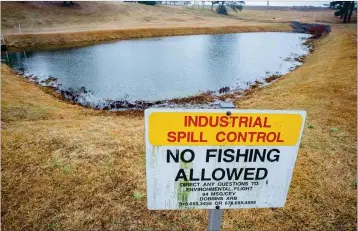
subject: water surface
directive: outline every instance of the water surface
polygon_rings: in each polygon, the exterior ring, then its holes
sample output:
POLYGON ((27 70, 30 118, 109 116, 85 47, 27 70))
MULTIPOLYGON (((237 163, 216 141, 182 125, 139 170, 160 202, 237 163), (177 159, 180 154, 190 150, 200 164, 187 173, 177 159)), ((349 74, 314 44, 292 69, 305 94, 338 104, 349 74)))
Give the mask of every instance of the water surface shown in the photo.
POLYGON ((308 54, 308 47, 302 44, 309 35, 291 33, 261 32, 259 33, 243 33, 229 34, 180 36, 120 41, 83 47, 44 51, 20 52, 10 53, 13 69, 23 71, 25 75, 34 75, 41 79, 55 77, 61 85, 61 89, 77 89, 84 87, 93 93, 91 100, 109 99, 114 100, 122 99, 139 100, 162 100, 193 95, 210 90, 215 90, 228 86, 232 89, 243 89, 250 83, 276 73, 284 74, 300 63, 291 58, 308 54))

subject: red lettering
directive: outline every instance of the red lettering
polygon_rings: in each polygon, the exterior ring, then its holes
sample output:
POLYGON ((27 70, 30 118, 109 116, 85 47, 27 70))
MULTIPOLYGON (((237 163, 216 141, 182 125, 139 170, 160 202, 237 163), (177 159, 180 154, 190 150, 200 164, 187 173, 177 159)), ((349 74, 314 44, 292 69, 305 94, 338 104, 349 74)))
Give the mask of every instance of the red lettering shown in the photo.
POLYGON ((242 142, 240 141, 246 142, 247 136, 247 132, 243 133, 242 132, 239 132, 238 135, 238 142, 242 142), (243 134, 244 134, 246 135, 244 136, 243 134))
POLYGON ((195 121, 192 116, 188 116, 188 127, 192 126, 193 124, 196 128, 197 124, 197 116, 195 116, 195 121))
POLYGON ((219 135, 222 135, 220 134, 225 135, 225 133, 223 132, 218 132, 216 135, 216 139, 218 142, 222 142, 225 141, 225 138, 221 139, 220 140, 219 135))
POLYGON ((207 126, 208 122, 208 117, 206 116, 199 116, 199 125, 197 126, 202 127, 203 127, 207 126))
POLYGON ((200 142, 207 142, 207 140, 205 140, 203 136, 204 136, 203 132, 200 132, 200 142))
POLYGON ((227 140, 230 142, 234 142, 237 138, 237 134, 234 132, 229 132, 227 135, 227 140), (231 135, 232 137, 233 138, 230 137, 231 135))
POLYGON ((264 123, 263 127, 268 128, 272 127, 270 126, 272 125, 267 124, 267 119, 269 118, 265 117, 264 119, 264 123))
POLYGON ((176 140, 175 132, 171 131, 172 132, 168 132, 168 140, 167 138, 168 142, 175 142, 176 140))
POLYGON ((260 126, 259 127, 261 128, 262 127, 261 118, 259 117, 257 117, 252 127, 260 126))
POLYGON ((261 141, 259 140, 262 139, 262 142, 265 142, 265 138, 266 134, 265 132, 258 132, 257 138, 257 142, 261 141))
POLYGON ((254 135, 258 132, 248 132, 249 135, 251 135, 250 140, 250 142, 253 142, 253 139, 254 135))
POLYGON ((236 120, 240 117, 237 116, 231 116, 232 121, 232 125, 230 126, 235 127, 236 120))
POLYGON ((245 127, 247 127, 248 117, 240 117, 239 122, 239 127, 242 127, 242 124, 245 124, 245 127))
POLYGON ((277 137, 277 142, 284 142, 284 140, 280 140, 280 137, 281 133, 279 131, 277 137))
POLYGON ((230 118, 226 116, 222 116, 221 118, 220 116, 220 126, 223 127, 227 127, 229 123, 228 119, 230 118))
POLYGON ((199 142, 199 140, 195 140, 194 138, 195 136, 194 132, 188 132, 188 134, 191 134, 191 140, 189 140, 187 141, 194 142, 199 142))
POLYGON ((249 117, 249 122, 247 126, 248 127, 252 127, 252 122, 253 118, 251 117, 249 117))
POLYGON ((274 142, 276 138, 276 133, 272 132, 268 133, 266 138, 267 142, 274 142), (272 138, 270 138, 270 135, 272 135, 272 138))
POLYGON ((181 139, 186 138, 186 133, 184 132, 178 132, 177 138, 178 137, 177 141, 180 142, 181 139))

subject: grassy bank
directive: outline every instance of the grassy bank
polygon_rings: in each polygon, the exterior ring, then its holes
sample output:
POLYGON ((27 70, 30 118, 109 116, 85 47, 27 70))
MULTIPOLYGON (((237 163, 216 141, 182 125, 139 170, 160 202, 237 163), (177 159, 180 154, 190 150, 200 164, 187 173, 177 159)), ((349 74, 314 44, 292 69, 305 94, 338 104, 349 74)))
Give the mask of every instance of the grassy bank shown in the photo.
MULTIPOLYGON (((117 115, 106 112, 99 112, 62 102, 41 90, 38 86, 27 82, 11 72, 9 68, 3 65, 2 70, 2 221, 2 230, 180 230, 185 229, 206 230, 208 211, 147 211, 146 206, 144 120, 142 115, 117 115)), ((357 95, 356 82, 356 34, 355 27, 334 27, 332 33, 327 37, 315 42, 313 53, 307 57, 303 66, 286 75, 280 80, 265 88, 257 89, 249 96, 234 102, 238 108, 282 109, 305 109, 308 114, 304 133, 286 205, 283 209, 270 209, 230 210, 224 212, 223 229, 229 230, 356 230, 356 99, 357 95)))
POLYGON ((179 35, 208 34, 243 32, 284 31, 292 31, 288 24, 291 20, 298 20, 304 22, 318 22, 333 23, 337 20, 332 16, 333 12, 328 10, 315 12, 285 11, 272 9, 267 12, 260 10, 244 10, 238 13, 230 12, 228 16, 219 15, 210 9, 202 9, 179 6, 167 6, 163 5, 149 6, 141 4, 118 2, 75 2, 79 4, 71 7, 63 6, 62 2, 2 2, 1 7, 2 20, 1 25, 2 33, 8 46, 14 48, 30 48, 48 46, 71 46, 84 45, 103 41, 179 35))
POLYGON ((105 41, 116 40, 136 39, 141 38, 184 35, 205 34, 218 34, 244 32, 279 32, 290 31, 292 30, 288 24, 269 24, 265 25, 254 25, 232 26, 207 26, 191 27, 149 28, 125 29, 109 30, 87 31, 77 32, 55 33, 27 34, 14 34, 5 36, 5 40, 8 47, 13 48, 30 48, 54 45, 66 45, 75 46, 88 44, 105 41))
POLYGON ((19 23, 23 34, 24 33, 74 32, 79 31, 121 29, 133 28, 172 27, 224 26, 244 25, 268 23, 286 23, 294 20, 298 20, 304 22, 320 22, 332 23, 337 22, 336 18, 332 17, 333 13, 331 10, 309 11, 298 11, 293 9, 287 10, 278 10, 274 7, 270 8, 267 13, 264 8, 261 10, 250 10, 246 6, 242 12, 236 13, 229 10, 229 15, 225 16, 217 14, 209 8, 204 9, 193 7, 173 6, 163 5, 149 6, 141 4, 121 2, 75 2, 79 5, 69 7, 63 6, 63 2, 2 2, 1 7, 1 26, 3 34, 19 34, 19 23))

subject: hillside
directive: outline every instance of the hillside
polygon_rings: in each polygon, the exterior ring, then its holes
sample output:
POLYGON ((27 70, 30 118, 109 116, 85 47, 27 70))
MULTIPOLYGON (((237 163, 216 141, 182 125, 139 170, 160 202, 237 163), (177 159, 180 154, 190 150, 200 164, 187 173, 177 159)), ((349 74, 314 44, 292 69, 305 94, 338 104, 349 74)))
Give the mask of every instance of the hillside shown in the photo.
POLYGON ((215 24, 238 23, 237 19, 218 15, 209 11, 198 13, 194 12, 189 9, 184 9, 180 7, 172 7, 160 5, 150 6, 135 3, 113 2, 77 2, 75 6, 68 7, 62 6, 62 2, 26 2, 22 3, 16 2, 2 2, 1 10, 2 16, 2 30, 6 33, 18 33, 18 24, 21 24, 22 32, 47 32, 54 31, 58 32, 62 31, 96 30, 141 27, 154 27, 159 25, 162 27, 169 26, 197 25, 203 23, 207 25, 215 24))
POLYGON ((333 16, 333 11, 328 11, 305 12, 299 11, 286 11, 288 9, 274 8, 267 13, 263 10, 253 10, 249 7, 238 13, 231 12, 229 16, 218 15, 209 8, 202 9, 188 7, 163 5, 149 6, 135 3, 115 2, 76 2, 76 6, 63 6, 61 2, 1 2, 2 32, 6 34, 18 34, 20 25, 22 33, 66 32, 113 29, 160 27, 181 27, 186 26, 197 27, 204 26, 255 25, 260 24, 288 22, 294 20, 298 20, 306 22, 315 22, 320 21, 333 23, 338 21, 333 16))

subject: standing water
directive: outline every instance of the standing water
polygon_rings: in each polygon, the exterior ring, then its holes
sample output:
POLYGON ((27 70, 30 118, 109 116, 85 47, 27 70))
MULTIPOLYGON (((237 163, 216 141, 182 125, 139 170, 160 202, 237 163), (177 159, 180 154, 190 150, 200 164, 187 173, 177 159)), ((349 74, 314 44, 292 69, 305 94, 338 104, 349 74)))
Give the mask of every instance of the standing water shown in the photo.
POLYGON ((245 33, 210 35, 200 35, 167 37, 120 41, 77 48, 70 48, 47 51, 36 51, 26 52, 26 58, 23 52, 10 53, 11 64, 14 69, 42 80, 50 78, 56 78, 61 90, 74 90, 82 88, 90 91, 87 95, 84 103, 107 100, 139 100, 152 101, 169 99, 194 95, 211 90, 215 91, 223 87, 230 87, 230 89, 244 89, 248 84, 276 73, 285 74, 300 63, 292 59, 295 57, 305 55, 310 51, 304 43, 309 36, 305 34, 266 32, 264 33, 245 33))

